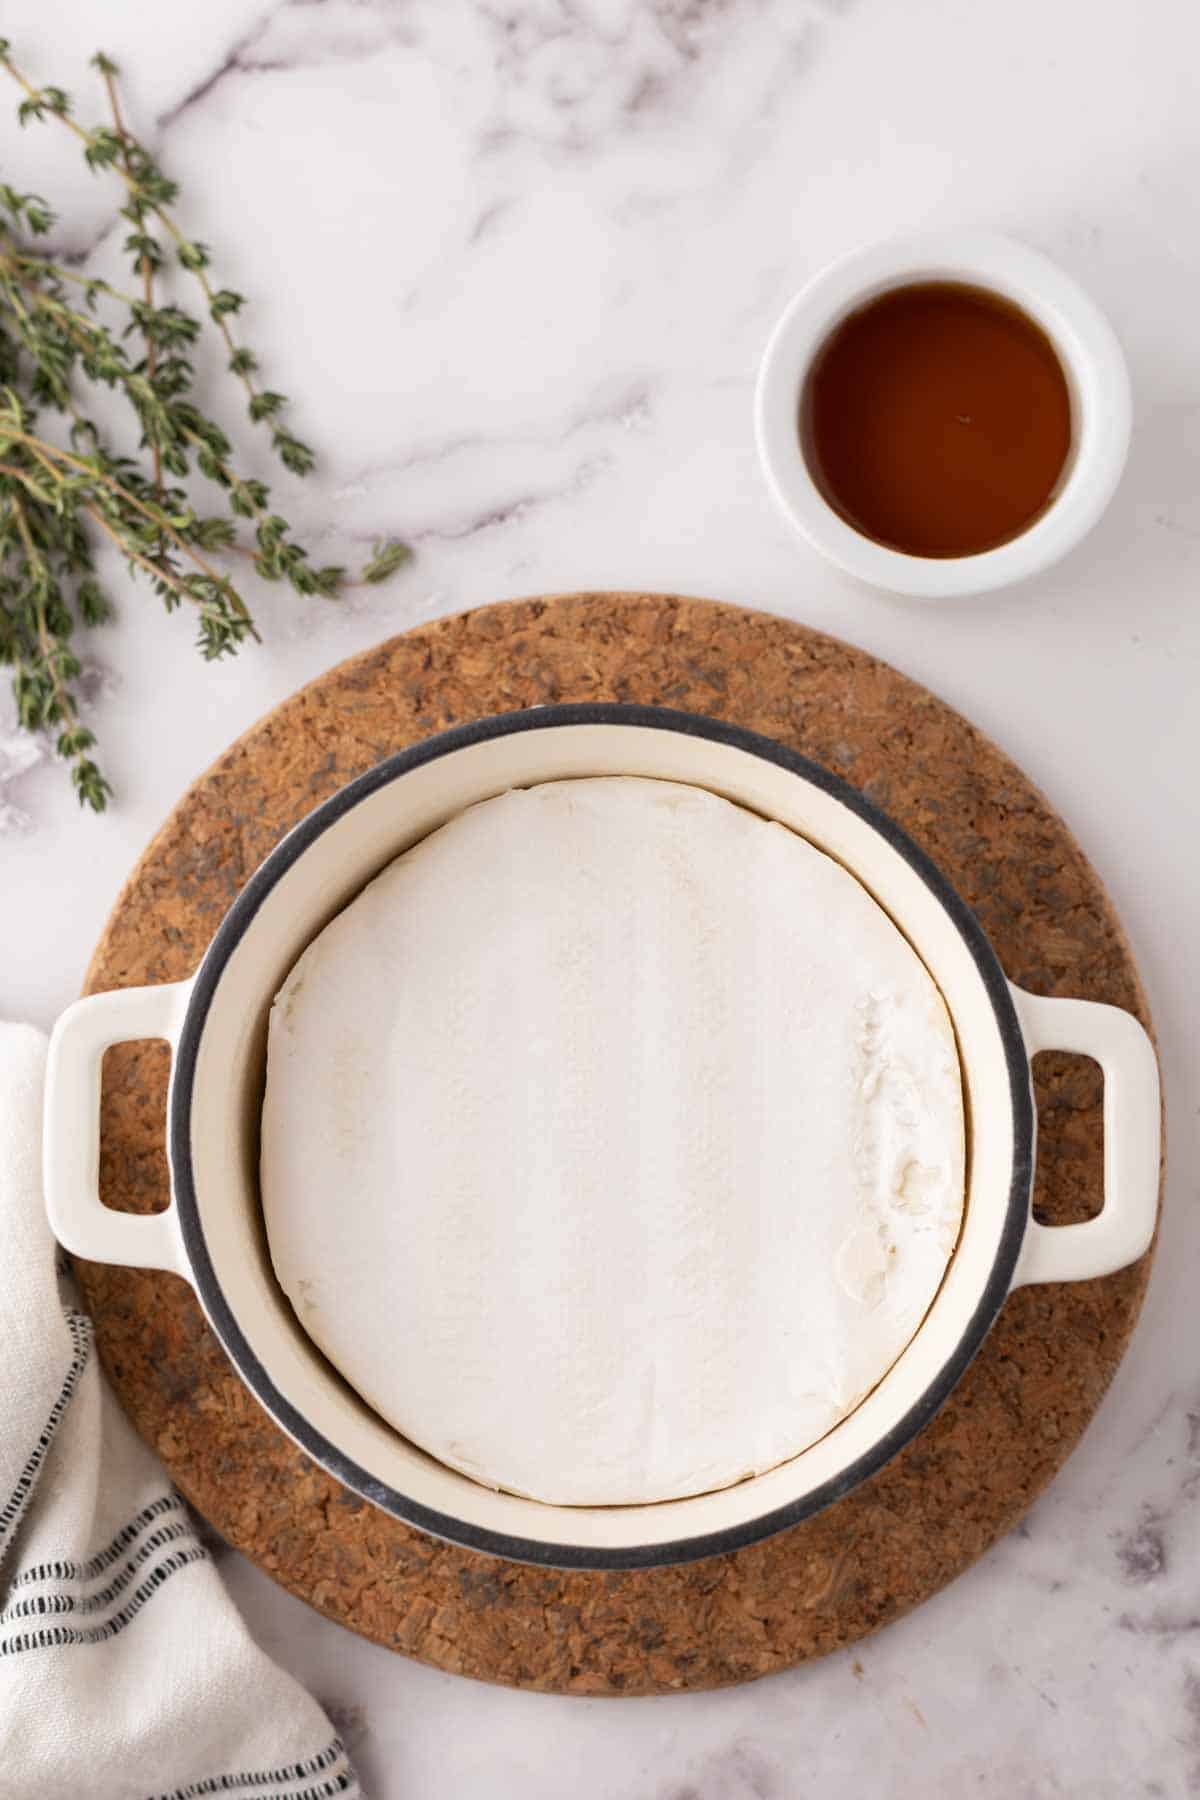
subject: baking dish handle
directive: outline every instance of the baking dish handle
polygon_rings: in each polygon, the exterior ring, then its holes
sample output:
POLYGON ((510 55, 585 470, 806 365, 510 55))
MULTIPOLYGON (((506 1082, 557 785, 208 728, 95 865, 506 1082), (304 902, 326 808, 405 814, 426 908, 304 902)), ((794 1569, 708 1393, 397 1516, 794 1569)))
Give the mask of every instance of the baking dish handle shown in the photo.
POLYGON ((188 982, 120 989, 90 996, 71 1005, 57 1022, 49 1045, 44 1106, 43 1168, 47 1211, 54 1235, 70 1252, 97 1263, 188 1272, 174 1206, 153 1215, 124 1214, 102 1204, 99 1190, 100 1107, 103 1054, 108 1047, 121 1042, 150 1038, 167 1040, 174 1053, 192 984, 188 982))
POLYGON ((1086 1279, 1109 1274, 1139 1259, 1149 1247, 1155 1230, 1159 1194, 1161 1117, 1158 1065, 1151 1038, 1133 1015, 1118 1007, 1088 1001, 1037 996, 1013 986, 1012 991, 1030 1058, 1043 1050, 1063 1050, 1088 1055, 1100 1064, 1104 1078, 1103 1115, 1104 1142, 1102 1211, 1091 1220, 1050 1228, 1030 1218, 1013 1286, 1086 1279))

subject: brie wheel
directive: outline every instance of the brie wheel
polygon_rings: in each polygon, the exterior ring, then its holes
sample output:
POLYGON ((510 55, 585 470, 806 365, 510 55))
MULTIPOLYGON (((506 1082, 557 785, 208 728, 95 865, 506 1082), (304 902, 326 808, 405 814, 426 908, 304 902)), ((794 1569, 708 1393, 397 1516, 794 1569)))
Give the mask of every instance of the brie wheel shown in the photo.
POLYGON ((938 1291, 960 1229, 964 1184, 963 1097, 954 1037, 938 988, 904 937, 855 877, 795 833, 700 789, 643 778, 588 778, 512 791, 467 810, 391 864, 308 946, 271 1011, 261 1168, 266 1227, 277 1276, 309 1338, 384 1420, 434 1457, 483 1483, 555 1504, 651 1503, 720 1488, 796 1455, 844 1419, 904 1350, 938 1291))

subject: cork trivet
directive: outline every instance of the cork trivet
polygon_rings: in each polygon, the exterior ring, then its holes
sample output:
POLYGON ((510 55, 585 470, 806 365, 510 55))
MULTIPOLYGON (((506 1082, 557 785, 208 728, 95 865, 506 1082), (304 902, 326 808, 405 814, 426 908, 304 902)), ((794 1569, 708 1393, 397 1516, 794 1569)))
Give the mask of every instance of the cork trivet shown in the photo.
MULTIPOLYGON (((224 1537, 295 1594, 362 1635, 447 1670, 518 1686, 583 1694, 645 1694, 742 1682, 851 1643, 932 1595, 1009 1530, 1066 1459, 1098 1405, 1128 1341, 1148 1280, 1149 1260, 1103 1280, 1019 1290, 941 1414, 886 1469, 826 1512, 762 1544, 698 1564, 625 1573, 561 1573, 519 1566, 435 1542, 344 1490, 295 1448, 238 1381, 185 1283, 169 1275, 78 1265, 105 1366, 128 1412, 188 1498, 224 1537)), ((942 701, 863 652, 785 620, 710 602, 642 594, 598 592, 496 605, 418 628, 335 668, 251 729, 182 798, 121 894, 88 972, 87 991, 179 979, 193 971, 225 909, 261 858, 311 806, 390 752, 463 719, 550 701, 601 700, 667 704, 738 722, 802 751, 860 786, 910 832, 975 908, 1010 977, 1038 992, 1107 1000, 1149 1019, 1129 949, 1104 891, 1062 821, 1013 764, 942 701)), ((166 1205, 164 1047, 139 1045, 108 1053, 101 1181, 108 1204, 143 1213, 166 1205)), ((1101 1182, 1100 1072, 1085 1060, 1039 1058, 1039 1216, 1065 1223, 1096 1211, 1101 1182)))

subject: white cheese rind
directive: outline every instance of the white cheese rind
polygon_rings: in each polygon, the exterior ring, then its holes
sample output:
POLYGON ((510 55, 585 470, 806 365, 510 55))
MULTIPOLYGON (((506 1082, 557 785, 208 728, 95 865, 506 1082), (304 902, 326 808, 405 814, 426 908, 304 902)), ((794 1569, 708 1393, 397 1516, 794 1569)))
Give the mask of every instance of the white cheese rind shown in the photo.
POLYGON ((699 789, 635 778, 595 778, 514 791, 470 809, 392 864, 318 936, 293 969, 272 1010, 262 1144, 262 1194, 273 1265, 306 1331, 380 1416, 437 1458, 485 1483, 558 1504, 647 1503, 721 1487, 790 1458, 827 1432, 877 1383, 914 1333, 937 1291, 956 1240, 963 1204, 963 1109, 957 1052, 941 995, 907 941, 853 876, 797 835, 699 789))

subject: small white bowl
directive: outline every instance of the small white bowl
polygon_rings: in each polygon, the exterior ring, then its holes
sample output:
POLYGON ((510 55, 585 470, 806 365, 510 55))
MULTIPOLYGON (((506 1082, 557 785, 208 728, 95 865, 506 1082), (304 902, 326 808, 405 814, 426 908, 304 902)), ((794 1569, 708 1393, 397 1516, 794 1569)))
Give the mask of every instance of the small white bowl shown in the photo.
POLYGON ((1076 545, 1097 521, 1118 483, 1127 455, 1131 421, 1130 385, 1125 359, 1111 326, 1085 292, 1047 257, 1000 235, 973 231, 956 231, 887 241, 850 256, 822 271, 793 299, 774 330, 762 360, 756 391, 756 438, 769 487, 782 510, 816 549, 851 575, 892 593, 929 600, 991 591, 1043 571, 1076 545), (1047 508, 1022 534, 994 549, 966 557, 930 558, 906 554, 870 539, 844 520, 818 490, 803 454, 800 431, 801 397, 813 359, 833 329, 850 313, 892 288, 930 280, 961 282, 989 289, 1019 306, 1046 331, 1061 360, 1070 390, 1073 426, 1071 455, 1061 487, 1047 508))

